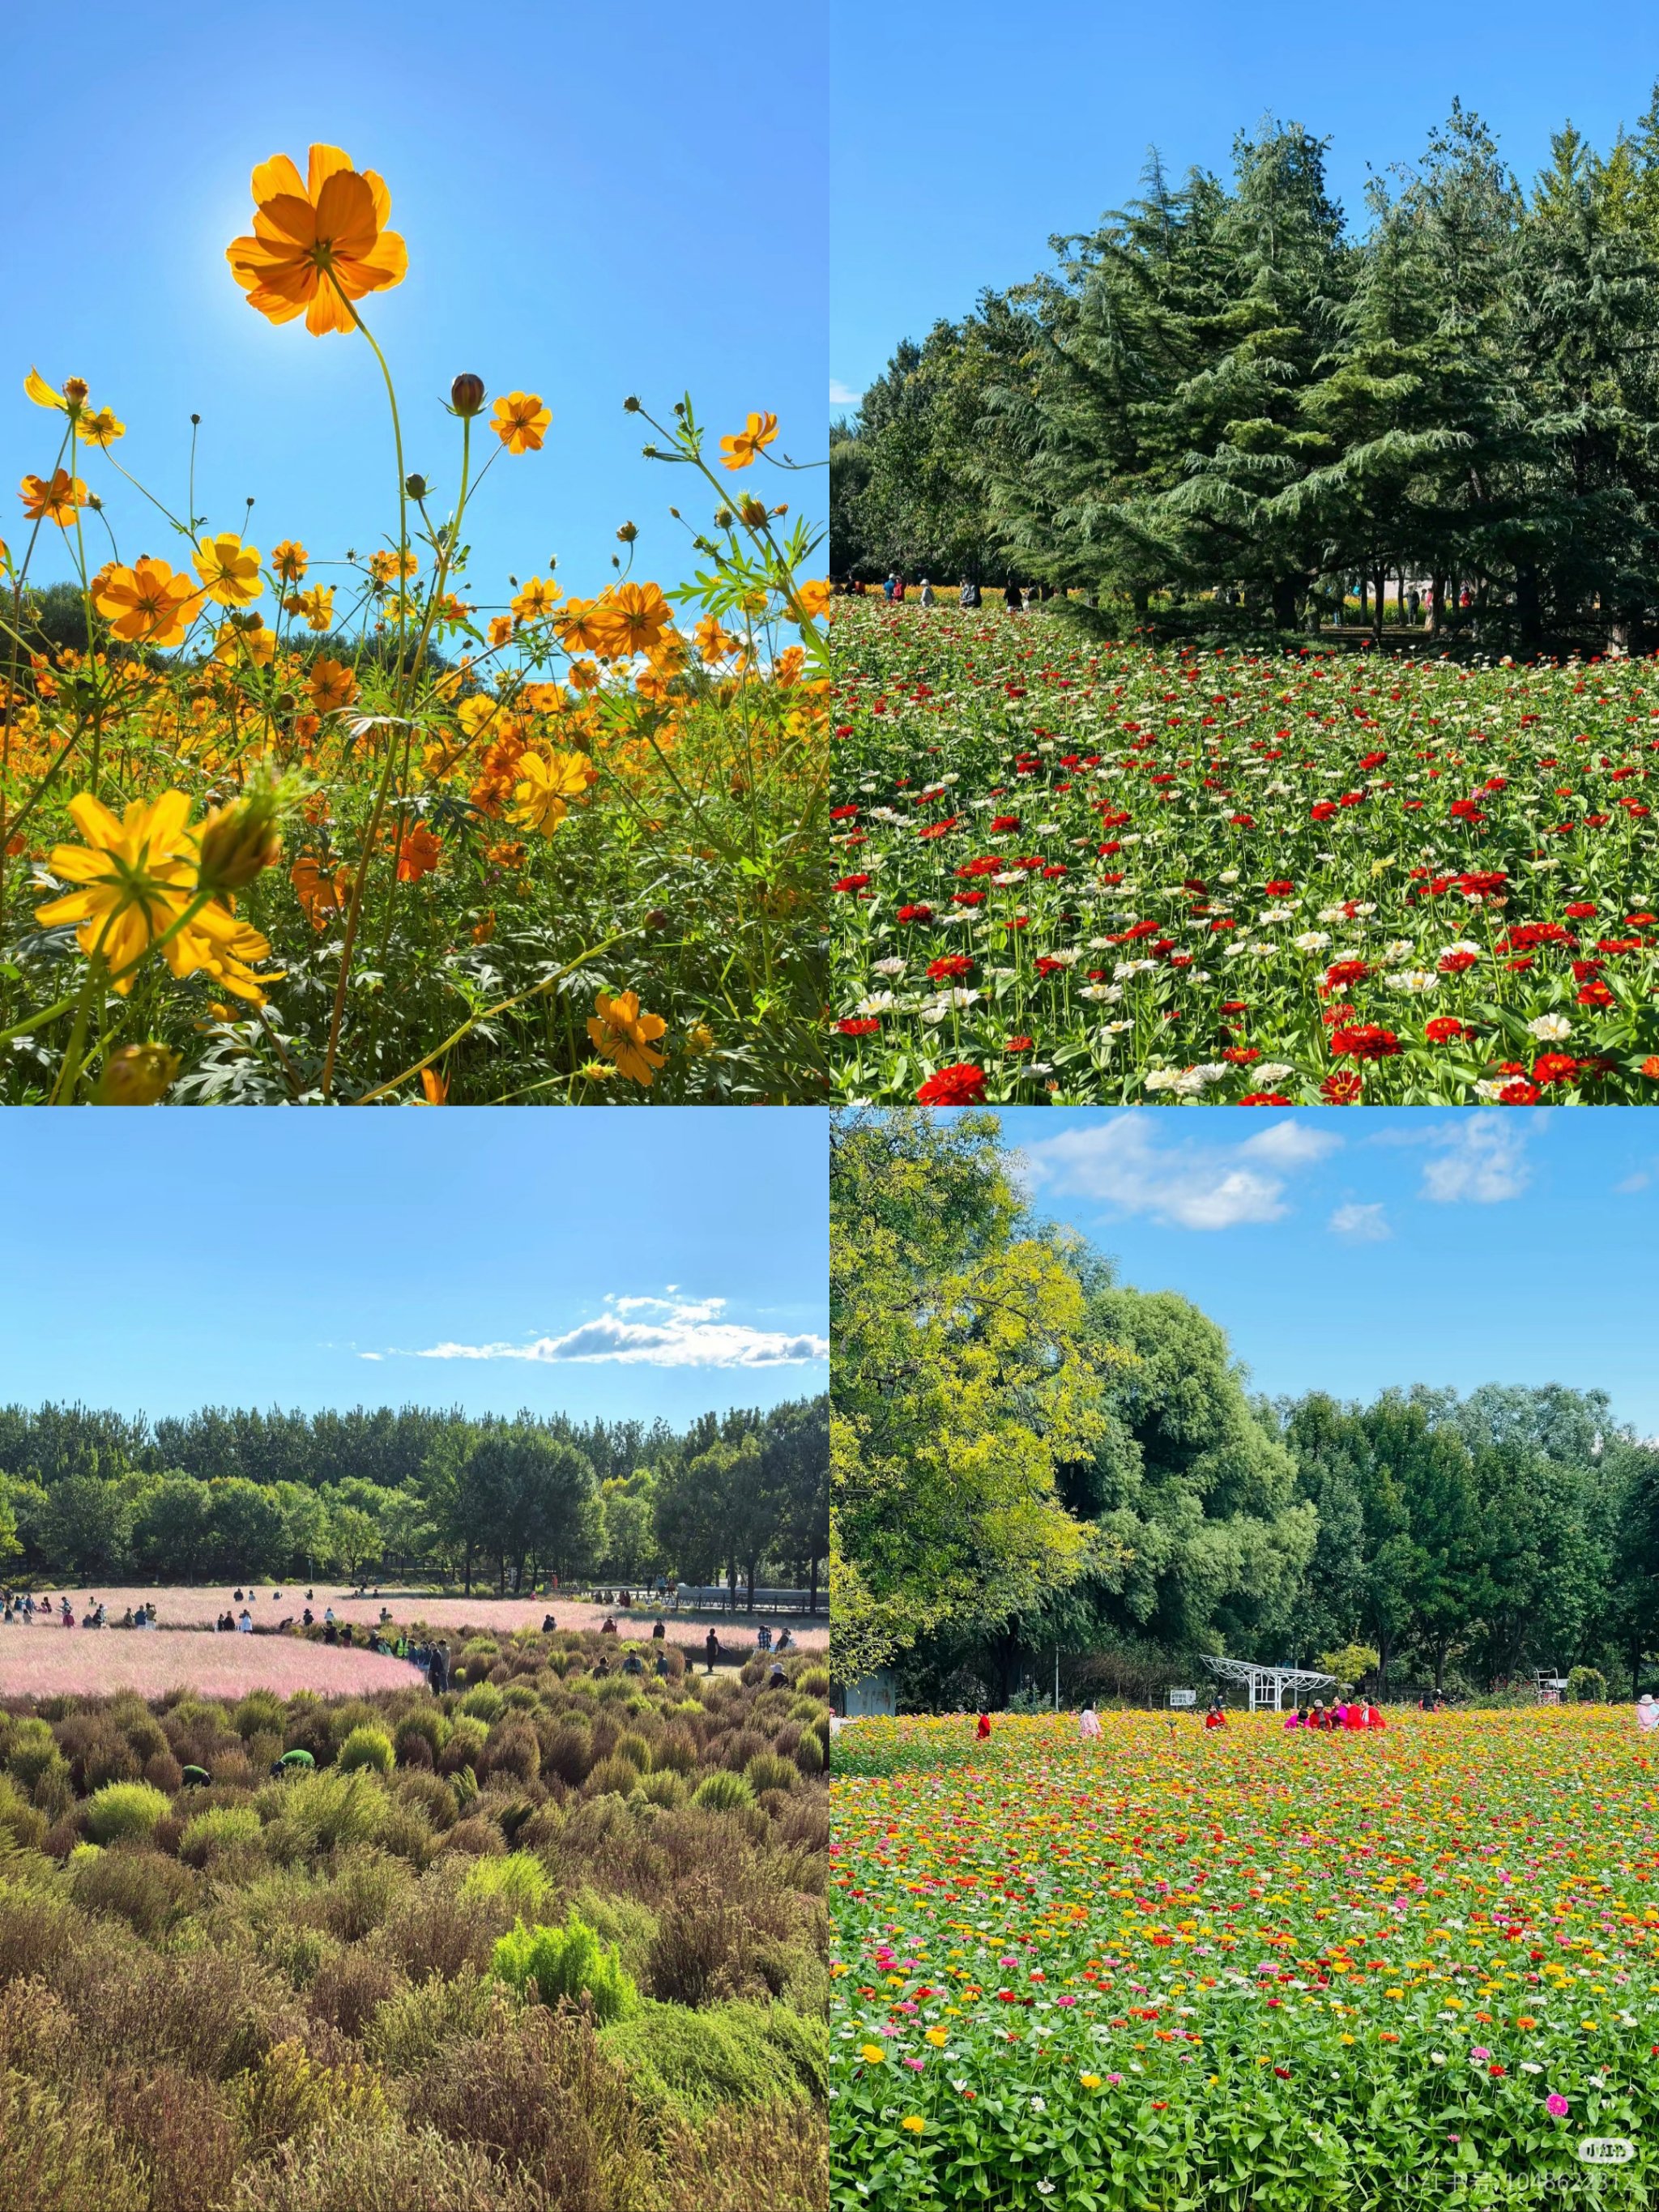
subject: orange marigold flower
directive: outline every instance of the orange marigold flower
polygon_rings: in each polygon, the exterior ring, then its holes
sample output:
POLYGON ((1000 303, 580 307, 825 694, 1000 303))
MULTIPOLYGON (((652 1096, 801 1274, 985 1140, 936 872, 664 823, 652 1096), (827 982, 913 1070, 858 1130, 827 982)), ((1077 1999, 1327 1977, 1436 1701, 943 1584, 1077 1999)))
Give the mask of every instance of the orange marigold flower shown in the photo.
POLYGON ((313 664, 307 680, 307 689, 319 713, 325 714, 349 706, 357 698, 359 688, 353 670, 337 659, 323 654, 313 664))
POLYGON ((87 502, 88 489, 82 481, 58 467, 49 481, 32 473, 23 476, 19 489, 26 515, 30 520, 48 520, 66 530, 74 520, 75 510, 87 502))
POLYGON ((180 644, 205 597, 187 574, 173 572, 167 562, 143 555, 132 567, 110 563, 94 579, 93 595, 95 609, 109 621, 115 635, 126 641, 164 647, 180 644))
POLYGON ((653 1084, 654 1071, 666 1065, 666 1056, 650 1048, 665 1032, 666 1022, 659 1016, 641 1012, 638 994, 629 990, 612 996, 602 991, 596 995, 596 1013, 586 1024, 592 1043, 628 1079, 647 1088, 653 1084))
POLYGON ((313 144, 305 180, 288 155, 276 155, 252 171, 253 235, 237 238, 226 251, 234 279, 248 295, 249 304, 276 323, 288 322, 303 312, 311 333, 351 330, 356 318, 348 302, 401 282, 407 270, 407 252, 402 237, 384 228, 390 212, 390 193, 375 172, 357 173, 342 149, 313 144))
POLYGON ((272 568, 280 580, 287 583, 298 583, 304 576, 310 563, 307 550, 296 542, 283 540, 274 548, 270 557, 272 568))
POLYGON ((416 824, 405 829, 399 844, 397 867, 398 880, 404 882, 416 882, 436 868, 442 855, 442 846, 438 837, 423 825, 416 824))
POLYGON ((550 410, 544 405, 538 395, 515 391, 497 399, 493 405, 491 426, 509 453, 517 453, 540 449, 551 418, 550 410))

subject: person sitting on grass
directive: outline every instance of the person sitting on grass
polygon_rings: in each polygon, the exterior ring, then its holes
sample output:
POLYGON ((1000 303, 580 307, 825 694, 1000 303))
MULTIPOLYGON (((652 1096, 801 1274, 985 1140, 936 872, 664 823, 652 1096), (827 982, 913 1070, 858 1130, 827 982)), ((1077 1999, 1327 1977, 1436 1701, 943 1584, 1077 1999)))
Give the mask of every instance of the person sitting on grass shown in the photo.
POLYGON ((669 1669, 665 1653, 659 1650, 655 1657, 653 1671, 658 1678, 666 1678, 669 1669))
POLYGON ((785 1626, 781 1630, 777 1638, 775 1648, 780 1652, 789 1650, 797 1648, 788 1626, 785 1626))
POLYGON ((1364 1710, 1364 1725, 1370 1729, 1382 1729, 1387 1726, 1383 1714, 1376 1705, 1368 1703, 1364 1710))
POLYGON ((623 1663, 623 1672, 633 1675, 641 1675, 644 1671, 643 1663, 637 1650, 631 1650, 623 1663))
POLYGON ((603 1634, 617 1635, 617 1623, 609 1613, 601 1625, 599 1632, 603 1634))
POLYGON ((543 1633, 550 1633, 556 1632, 556 1625, 554 1614, 550 1612, 544 1614, 542 1628, 543 1633))

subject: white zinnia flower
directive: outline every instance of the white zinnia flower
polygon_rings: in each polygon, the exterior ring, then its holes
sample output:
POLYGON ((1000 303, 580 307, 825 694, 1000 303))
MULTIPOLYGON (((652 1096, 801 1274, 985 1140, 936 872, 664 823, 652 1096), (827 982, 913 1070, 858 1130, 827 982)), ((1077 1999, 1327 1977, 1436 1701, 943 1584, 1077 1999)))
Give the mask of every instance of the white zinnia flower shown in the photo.
POLYGON ((1438 986, 1438 977, 1433 971, 1413 969, 1388 975, 1384 979, 1388 988, 1401 992, 1420 994, 1434 991, 1438 986))
POLYGON ((1332 941, 1328 933, 1311 931, 1303 933, 1292 940, 1294 948, 1304 953, 1310 954, 1327 949, 1332 941))
POLYGON ((1562 1014, 1551 1013, 1539 1016, 1527 1023, 1526 1026, 1529 1033, 1541 1042, 1555 1042, 1564 1040, 1571 1033, 1571 1023, 1562 1014))
POLYGON ((1267 1061, 1262 1063, 1253 1071, 1256 1081, 1269 1087, 1274 1087, 1295 1072, 1290 1064, 1267 1061))

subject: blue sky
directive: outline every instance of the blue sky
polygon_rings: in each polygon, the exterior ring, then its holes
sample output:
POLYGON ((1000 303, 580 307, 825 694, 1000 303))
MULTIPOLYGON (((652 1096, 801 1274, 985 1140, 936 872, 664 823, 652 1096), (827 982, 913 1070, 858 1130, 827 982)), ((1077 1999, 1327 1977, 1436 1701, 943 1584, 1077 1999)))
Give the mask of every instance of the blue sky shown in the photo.
MULTIPOLYGON (((537 390, 555 414, 543 452, 501 459, 469 517, 477 597, 544 568, 552 552, 568 590, 602 585, 624 520, 640 526, 635 573, 678 581, 686 541, 667 506, 701 520, 712 505, 675 471, 639 458, 645 434, 621 403, 636 392, 662 421, 686 388, 714 431, 739 429, 748 409, 770 409, 797 459, 822 459, 826 267, 826 68, 819 26, 802 10, 769 15, 763 37, 735 0, 710 0, 684 26, 569 4, 480 14, 420 0, 392 11, 293 0, 275 14, 210 18, 180 9, 139 18, 106 0, 88 0, 68 17, 43 8, 7 12, 4 170, 11 272, 0 315, 0 435, 8 453, 0 533, 16 544, 16 479, 50 463, 52 419, 22 396, 31 362, 55 385, 76 373, 129 428, 116 455, 178 512, 185 510, 190 414, 200 412, 198 504, 217 528, 240 528, 245 495, 256 495, 250 538, 263 549, 293 536, 319 556, 372 550, 396 524, 393 450, 380 373, 360 338, 272 326, 247 306, 223 258, 227 243, 252 227, 249 173, 256 161, 330 142, 384 177, 410 261, 407 279, 364 307, 399 385, 408 465, 453 490, 459 427, 439 409, 458 371, 480 374, 492 392, 537 390)), ((112 507, 125 557, 180 542, 94 456, 85 475, 112 507)), ((764 469, 769 496, 822 514, 823 472, 785 479, 764 469)), ((57 546, 42 580, 70 573, 57 546)))
POLYGON ((1175 10, 1126 0, 1060 0, 1016 10, 990 0, 960 0, 946 9, 832 9, 831 387, 854 395, 883 369, 896 342, 971 308, 980 289, 1018 283, 1049 263, 1048 235, 1083 230, 1134 195, 1150 143, 1177 177, 1195 164, 1227 175, 1233 135, 1269 112, 1332 138, 1328 174, 1351 220, 1363 219, 1366 171, 1413 160, 1456 95, 1487 119, 1512 167, 1528 182, 1549 157, 1549 137, 1568 118, 1601 149, 1645 109, 1659 65, 1659 17, 1640 0, 1598 0, 1569 11, 1548 0, 1466 0, 1455 6, 1371 11, 1289 0, 1265 8, 1194 0, 1175 10))
POLYGON ((371 1113, 20 1113, 8 1116, 0 1173, 0 1400, 72 1400, 156 1416, 214 1403, 323 1408, 408 1402, 685 1420, 701 1410, 809 1395, 827 1385, 827 1177, 825 1115, 817 1109, 702 1108, 580 1114, 453 1109, 371 1113))
POLYGON ((1484 1381, 1606 1388, 1619 1414, 1649 1436, 1659 1434, 1659 1364, 1654 1358, 1653 1255, 1659 1239, 1659 1109, 1328 1109, 1288 1114, 1218 1108, 1188 1111, 1006 1109, 1000 1116, 1010 1140, 1024 1150, 1032 1199, 1040 1212, 1075 1224, 1137 1288, 1179 1291, 1224 1326, 1257 1388, 1273 1395, 1322 1388, 1346 1399, 1418 1381, 1466 1390, 1484 1381))

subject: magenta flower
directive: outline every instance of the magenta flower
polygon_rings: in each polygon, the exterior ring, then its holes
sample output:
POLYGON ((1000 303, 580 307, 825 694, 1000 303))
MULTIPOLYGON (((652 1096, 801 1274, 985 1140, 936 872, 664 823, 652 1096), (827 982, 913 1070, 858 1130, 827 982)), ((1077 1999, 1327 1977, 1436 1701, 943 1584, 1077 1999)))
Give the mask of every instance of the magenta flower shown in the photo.
POLYGON ((1550 2093, 1546 2100, 1546 2108, 1552 2116, 1559 2118, 1565 2116, 1569 2110, 1569 2100, 1559 2093, 1550 2093))

